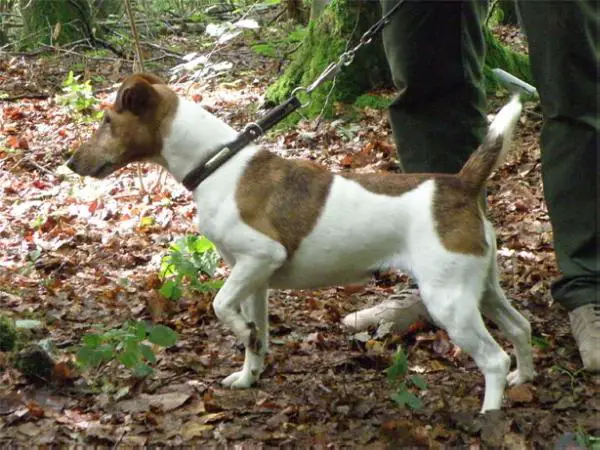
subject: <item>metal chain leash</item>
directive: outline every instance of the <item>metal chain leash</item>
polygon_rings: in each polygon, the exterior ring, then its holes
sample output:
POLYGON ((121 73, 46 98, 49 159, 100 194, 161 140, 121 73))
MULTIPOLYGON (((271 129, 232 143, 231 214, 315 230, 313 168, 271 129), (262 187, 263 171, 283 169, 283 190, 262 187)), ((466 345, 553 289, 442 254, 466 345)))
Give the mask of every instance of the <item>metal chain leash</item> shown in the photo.
POLYGON ((300 108, 308 106, 310 102, 302 104, 296 95, 299 92, 304 92, 309 95, 316 89, 327 81, 335 78, 342 68, 350 65, 354 60, 356 53, 364 46, 370 44, 375 36, 391 21, 391 17, 406 0, 398 0, 396 4, 363 34, 355 46, 341 54, 337 60, 326 67, 315 81, 307 87, 298 87, 293 90, 289 98, 281 104, 272 109, 259 120, 255 122, 248 123, 235 140, 216 149, 212 157, 205 163, 192 169, 184 178, 182 183, 188 190, 193 191, 198 185, 238 152, 278 123, 290 114, 300 108))
POLYGON ((374 24, 362 35, 357 44, 351 49, 341 54, 336 62, 334 62, 327 66, 315 81, 307 87, 297 87, 292 92, 293 96, 295 93, 304 91, 307 95, 311 93, 325 82, 334 78, 340 72, 343 67, 348 66, 353 62, 356 54, 362 47, 370 44, 375 36, 391 21, 391 17, 406 0, 399 0, 384 16, 374 24))

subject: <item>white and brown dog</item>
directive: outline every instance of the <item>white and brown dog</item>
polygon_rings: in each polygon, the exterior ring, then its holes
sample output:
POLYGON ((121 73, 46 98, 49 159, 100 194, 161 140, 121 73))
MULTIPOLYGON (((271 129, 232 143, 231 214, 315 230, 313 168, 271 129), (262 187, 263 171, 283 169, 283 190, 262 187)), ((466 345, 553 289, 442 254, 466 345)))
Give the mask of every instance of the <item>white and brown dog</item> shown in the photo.
MULTIPOLYGON (((253 144, 246 147, 205 180, 192 193, 197 205, 199 229, 215 244, 232 272, 214 300, 214 309, 219 320, 229 327, 245 346, 244 368, 222 380, 227 387, 246 388, 256 382, 261 374, 268 345, 267 297, 269 288, 307 288, 354 283, 369 279, 373 272, 383 269, 397 269, 410 273, 418 283, 424 304, 433 320, 446 329, 455 343, 472 356, 486 378, 483 411, 500 408, 507 377, 510 384, 520 384, 534 377, 529 322, 509 304, 498 282, 495 234, 477 202, 486 180, 505 152, 522 105, 515 99, 499 112, 482 144, 457 175, 425 174, 334 174, 308 161, 286 160, 253 144), (480 310, 497 323, 516 347, 517 369, 509 374, 510 359, 486 329, 480 310)), ((215 148, 236 138, 236 131, 197 104, 181 98, 153 75, 140 74, 126 78, 97 132, 68 160, 68 167, 80 175, 102 178, 133 161, 154 161, 168 170, 179 182, 196 166, 207 162, 215 148)))

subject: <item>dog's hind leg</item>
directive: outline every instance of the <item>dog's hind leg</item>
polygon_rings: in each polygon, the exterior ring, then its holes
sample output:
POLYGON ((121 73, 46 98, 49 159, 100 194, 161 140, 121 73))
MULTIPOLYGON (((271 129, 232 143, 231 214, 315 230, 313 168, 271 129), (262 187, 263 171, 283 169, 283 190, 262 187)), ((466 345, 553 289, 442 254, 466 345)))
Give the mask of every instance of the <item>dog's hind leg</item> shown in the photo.
POLYGON ((529 321, 518 312, 510 303, 506 297, 499 283, 496 260, 494 256, 494 260, 490 267, 486 288, 481 305, 483 313, 498 325, 507 336, 514 346, 517 360, 517 368, 508 375, 508 381, 509 385, 517 385, 531 380, 535 375, 533 363, 531 343, 531 327, 529 321))
POLYGON ((475 268, 471 273, 459 274, 453 273, 451 278, 445 278, 451 282, 428 283, 420 279, 421 294, 424 302, 432 319, 446 330, 453 341, 472 357, 484 375, 485 381, 485 392, 482 412, 500 409, 510 362, 509 357, 494 339, 486 328, 480 313, 478 306, 483 286, 474 286, 471 280, 476 279, 483 280, 483 272, 479 277, 475 268))
POLYGON ((252 341, 249 347, 245 346, 245 355, 244 364, 242 370, 234 373, 225 378, 222 382, 225 386, 229 386, 240 387, 244 385, 251 385, 257 380, 264 369, 264 358, 268 351, 268 291, 266 285, 257 290, 242 302, 241 307, 241 311, 246 323, 250 324, 256 334, 252 338, 259 345, 253 346, 259 348, 253 348, 252 341))

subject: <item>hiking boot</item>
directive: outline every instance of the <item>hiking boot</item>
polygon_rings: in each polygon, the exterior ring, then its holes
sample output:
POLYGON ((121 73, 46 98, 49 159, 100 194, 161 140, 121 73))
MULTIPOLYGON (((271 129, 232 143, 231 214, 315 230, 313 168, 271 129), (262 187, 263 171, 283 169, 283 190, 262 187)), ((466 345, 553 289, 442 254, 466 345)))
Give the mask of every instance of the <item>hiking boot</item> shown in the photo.
POLYGON ((593 372, 600 372, 600 304, 588 304, 575 309, 569 313, 572 331, 578 346, 584 369, 593 372))
POLYGON ((361 310, 350 314, 345 317, 342 322, 347 327, 353 332, 366 330, 371 326, 375 326, 385 322, 389 322, 393 323, 393 330, 400 333, 407 331, 410 326, 420 321, 430 321, 428 314, 424 305, 421 300, 417 290, 413 289, 409 289, 399 294, 391 296, 389 299, 373 307, 361 310))

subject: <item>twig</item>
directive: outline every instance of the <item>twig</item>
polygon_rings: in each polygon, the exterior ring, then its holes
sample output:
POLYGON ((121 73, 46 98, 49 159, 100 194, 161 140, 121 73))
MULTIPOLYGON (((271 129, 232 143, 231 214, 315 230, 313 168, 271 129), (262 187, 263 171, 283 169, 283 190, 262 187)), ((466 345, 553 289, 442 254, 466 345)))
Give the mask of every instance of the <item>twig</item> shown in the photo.
POLYGON ((281 59, 285 60, 286 59, 292 54, 298 50, 304 43, 304 42, 300 41, 295 47, 290 50, 287 51, 283 54, 281 59))
POLYGON ((273 19, 266 24, 266 28, 270 26, 278 20, 286 11, 285 6, 273 19))
MULTIPOLYGON (((136 27, 135 21, 131 7, 130 0, 124 0, 126 11, 129 18, 130 25, 135 47, 137 64, 138 64, 139 71, 144 72, 144 62, 136 27)), ((136 165, 137 173, 140 185, 140 192, 143 196, 147 193, 146 189, 145 189, 142 176, 141 163, 138 162, 136 165)), ((134 62, 134 72, 136 67, 134 62)))
POLYGON ((52 45, 41 43, 41 47, 51 50, 58 53, 64 53, 73 55, 81 57, 89 60, 106 61, 116 61, 117 59, 113 57, 88 56, 79 52, 66 48, 57 47, 52 45))
POLYGON ((139 71, 144 72, 144 62, 136 27, 135 20, 132 12, 130 0, 124 0, 126 11, 129 19, 132 35, 134 42, 139 71))
POLYGON ((38 93, 35 93, 31 94, 22 94, 13 96, 5 97, 0 97, 0 101, 10 102, 17 101, 23 99, 45 99, 50 97, 50 95, 48 94, 38 93))
POLYGON ((489 22, 490 20, 493 14, 493 13, 499 2, 499 0, 494 0, 488 10, 484 23, 487 28, 489 24, 489 22))
POLYGON ((10 170, 19 165, 23 163, 27 163, 31 165, 40 171, 55 178, 56 176, 53 172, 46 168, 42 166, 33 160, 28 157, 23 157, 15 164, 8 170, 10 170))

